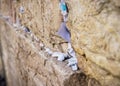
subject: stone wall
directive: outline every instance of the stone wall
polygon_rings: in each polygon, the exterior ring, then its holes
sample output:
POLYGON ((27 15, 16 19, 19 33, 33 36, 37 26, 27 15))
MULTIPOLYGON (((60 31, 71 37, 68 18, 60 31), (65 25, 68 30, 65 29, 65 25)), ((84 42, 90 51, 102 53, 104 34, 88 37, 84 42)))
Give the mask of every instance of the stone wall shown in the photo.
MULTIPOLYGON (((119 20, 120 18, 120 4, 119 0, 66 0, 67 5, 69 10, 69 13, 67 25, 68 26, 71 33, 72 44, 77 54, 78 64, 81 70, 86 74, 91 77, 96 79, 97 80, 104 86, 119 86, 120 84, 120 53, 119 55, 120 49, 120 34, 119 36, 120 30, 119 32, 120 24, 119 20)), ((64 72, 62 72, 56 62, 47 61, 50 65, 55 64, 55 69, 53 66, 52 70, 51 67, 47 70, 49 65, 44 67, 46 60, 44 59, 38 58, 41 57, 47 58, 44 55, 42 51, 42 56, 38 56, 38 51, 40 50, 33 50, 35 49, 30 47, 31 43, 26 41, 30 36, 24 36, 28 38, 22 39, 15 31, 10 29, 9 26, 3 24, 2 22, 3 27, 1 28, 6 28, 8 29, 3 29, 1 30, 3 37, 2 39, 4 48, 3 52, 7 52, 11 51, 6 57, 4 60, 6 64, 6 70, 12 70, 6 73, 11 78, 14 71, 14 76, 16 76, 15 81, 13 80, 8 81, 8 83, 12 83, 16 82, 17 84, 21 84, 21 86, 25 86, 28 84, 34 85, 33 80, 36 85, 36 81, 40 82, 46 82, 39 85, 37 86, 51 86, 53 82, 53 86, 59 85, 62 86, 64 80, 65 81, 67 77, 64 76, 64 72), (61 78, 56 79, 56 76, 49 73, 50 69, 52 72, 58 71, 62 73, 58 74, 55 74, 61 76, 65 77, 61 80, 61 78), (42 72, 46 71, 45 75, 45 79, 42 75, 41 77, 43 78, 38 79, 40 74, 41 70, 42 72), (49 81, 51 77, 55 77, 53 79, 58 80, 54 85, 54 81, 49 81), (34 74, 37 72, 37 78, 33 78, 34 74), (9 50, 9 46, 13 46, 13 50, 11 47, 9 50), (48 80, 48 83, 46 81, 46 76, 48 80), (48 75, 51 75, 49 78, 48 75), (59 84, 57 83, 62 83, 62 84, 59 84), (10 44, 5 44, 8 43, 10 44), (44 69, 39 69, 42 68, 44 69)), ((37 37, 48 47, 55 51, 58 51, 65 52, 67 47, 65 41, 56 35, 56 33, 60 25, 61 19, 61 17, 59 7, 59 0, 17 0, 16 2, 12 2, 12 0, 1 0, 1 13, 6 16, 12 16, 11 20, 15 23, 15 17, 19 18, 22 24, 30 28, 30 29, 35 35, 37 37), (19 13, 19 9, 22 5, 23 6, 25 10, 23 14, 19 13), (10 10, 13 9, 15 10, 10 10)), ((69 78, 73 73, 74 74, 71 70, 70 73, 67 72, 69 78)), ((87 84, 93 81, 89 80, 87 84)), ((78 81, 79 83, 78 77, 75 77, 78 81)), ((62 70, 65 70, 64 66, 62 70)), ((72 80, 70 83, 75 80, 72 80)), ((66 69, 66 71, 70 71, 68 70, 66 69)), ((79 86, 78 84, 75 86, 79 86)))
MULTIPOLYGON (((2 20, 1 22, 0 20, 0 24, 2 24, 0 31, 2 42, 1 40, 2 48, 2 57, 3 59, 6 72, 7 82, 7 86, 67 86, 65 85, 72 86, 79 86, 79 85, 83 86, 87 85, 89 80, 91 80, 91 79, 86 76, 82 71, 75 71, 77 72, 72 71, 70 67, 67 66, 67 62, 60 62, 55 59, 57 58, 53 58, 48 55, 42 50, 38 47, 38 45, 36 41, 33 42, 28 33, 26 36, 26 33, 19 31, 17 31, 13 28, 9 26, 6 23, 2 22, 5 20, 2 20)), ((92 81, 98 82, 94 79, 92 79, 92 81)), ((99 86, 99 82, 95 84, 99 86)))
POLYGON ((79 65, 83 67, 86 72, 87 73, 95 77, 100 81, 106 83, 106 86, 108 83, 108 86, 113 86, 117 85, 118 86, 120 85, 119 80, 120 82, 120 53, 119 55, 120 49, 120 34, 119 36, 120 30, 120 21, 119 23, 120 15, 120 4, 119 0, 74 0, 73 2, 68 1, 68 3, 70 6, 69 26, 71 28, 72 38, 72 43, 75 49, 78 54, 83 55, 83 58, 79 58, 80 62, 81 62, 79 65), (81 65, 82 62, 83 66, 81 65), (72 5, 75 4, 77 5, 72 5))

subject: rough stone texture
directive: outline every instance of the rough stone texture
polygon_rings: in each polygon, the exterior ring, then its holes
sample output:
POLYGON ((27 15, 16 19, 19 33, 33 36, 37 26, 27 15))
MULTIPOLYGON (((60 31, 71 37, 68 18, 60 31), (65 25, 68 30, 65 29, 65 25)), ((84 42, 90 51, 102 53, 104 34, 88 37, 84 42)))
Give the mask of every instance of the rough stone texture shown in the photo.
MULTIPOLYGON (((68 1, 70 7, 69 26, 71 28, 72 38, 72 43, 77 53, 84 56, 81 60, 80 58, 78 59, 82 62, 85 72, 93 76, 103 84, 110 86, 119 86, 120 84, 120 53, 119 55, 120 49, 120 25, 120 21, 119 23, 120 17, 120 7, 119 9, 120 1, 118 0, 75 0, 72 2, 73 1, 68 1), (72 5, 72 4, 76 4, 77 5, 72 5)), ((81 66, 81 62, 79 65, 81 66)))
MULTIPOLYGON (((67 26, 68 26, 71 33, 72 39, 72 44, 77 54, 77 57, 79 62, 79 66, 85 73, 91 77, 95 78, 97 80, 104 86, 119 86, 120 84, 120 34, 120 29, 119 31, 120 25, 120 1, 118 0, 66 0, 69 9, 69 13, 67 26)), ((16 16, 20 18, 23 25, 28 26, 33 33, 47 46, 54 50, 61 51, 66 51, 66 45, 65 41, 60 38, 56 35, 56 31, 57 31, 60 25, 61 19, 61 17, 58 4, 60 0, 18 0, 18 2, 14 2, 11 7, 11 0, 1 0, 2 5, 1 10, 2 13, 7 16, 8 15, 13 15, 13 17, 16 11, 16 16), (21 5, 25 8, 25 12, 22 14, 19 13, 19 9, 21 5), (11 8, 15 9, 15 12, 9 12, 11 11, 10 7, 11 8)), ((29 43, 25 45, 24 41, 25 43, 25 40, 15 38, 15 40, 11 43, 15 45, 17 43, 20 45, 12 51, 15 53, 15 49, 17 49, 21 46, 23 49, 24 45, 26 48, 21 50, 23 56, 21 56, 20 50, 19 52, 20 56, 18 56, 20 60, 18 61, 14 59, 16 58, 11 58, 12 63, 20 64, 20 62, 22 62, 20 66, 17 70, 22 70, 24 74, 23 75, 24 77, 27 73, 29 77, 29 79, 34 72, 30 72, 30 74, 29 75, 25 66, 21 66, 27 64, 36 67, 41 68, 34 64, 34 63, 38 64, 42 63, 37 63, 38 57, 36 53, 30 48, 29 43), (36 57, 27 55, 25 54, 28 53, 28 55, 30 51, 36 57), (23 42, 24 44, 23 46, 22 44, 23 42), (30 57, 29 59, 26 57, 30 57), (17 42, 15 42, 16 39, 17 42), (25 51, 27 52, 22 52, 25 51), (36 59, 35 61, 33 60, 36 59)), ((17 36, 16 35, 14 31, 9 32, 9 36, 14 35, 13 38, 17 36)), ((32 80, 25 79, 26 81, 23 80, 22 82, 27 82, 29 83, 34 80, 32 80)), ((36 68, 27 68, 30 70, 34 69, 36 68)), ((35 79, 35 81, 39 80, 40 79, 35 79)), ((12 70, 17 73, 15 70, 16 69, 12 70)), ((20 75, 16 74, 16 77, 20 75)), ((43 77, 41 81, 45 79, 43 77)), ((17 81, 15 81, 19 83, 21 82, 17 81)), ((64 80, 65 76, 64 78, 61 80, 64 80)), ((2 43, 5 44, 6 42, 2 43)), ((59 70, 59 66, 58 69, 56 70, 59 70)), ((4 32, 6 31, 1 31, 4 32)), ((7 46, 6 49, 8 48, 7 46)), ((47 56, 42 56, 45 57, 47 56)), ((41 61, 44 59, 40 60, 41 61)))
MULTIPOLYGON (((4 63, 6 72, 7 80, 7 86, 67 86, 87 86, 88 82, 90 79, 84 74, 80 71, 73 72, 70 67, 66 66, 67 62, 60 62, 58 61, 54 58, 52 58, 42 51, 44 50, 37 50, 40 48, 35 46, 38 44, 34 41, 33 43, 32 41, 29 36, 29 35, 24 34, 24 32, 20 31, 19 32, 14 29, 2 21, 4 20, 0 21, 0 24, 2 24, 0 31, 2 42, 1 40, 2 48, 2 56, 4 63)), ((99 83, 95 83, 95 84, 99 86, 99 83)), ((94 79, 92 81, 98 82, 94 79)))

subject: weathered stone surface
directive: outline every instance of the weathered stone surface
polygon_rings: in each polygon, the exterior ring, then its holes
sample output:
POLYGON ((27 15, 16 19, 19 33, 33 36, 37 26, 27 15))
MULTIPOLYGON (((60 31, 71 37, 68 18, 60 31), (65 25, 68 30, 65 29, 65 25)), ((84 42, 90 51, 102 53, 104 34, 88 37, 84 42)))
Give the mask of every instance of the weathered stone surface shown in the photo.
POLYGON ((75 71, 77 72, 72 71, 70 67, 67 66, 67 62, 60 62, 55 59, 57 58, 53 58, 47 55, 42 51, 44 50, 39 50, 39 47, 37 46, 37 42, 33 42, 29 36, 29 35, 23 33, 25 32, 21 31, 17 31, 12 27, 11 27, 2 21, 0 19, 0 24, 2 24, 2 26, 0 30, 1 37, 2 51, 2 56, 4 63, 6 72, 7 82, 7 86, 87 86, 88 84, 92 85, 94 81, 94 85, 92 86, 99 86, 99 83, 95 83, 98 82, 94 79, 91 79, 89 78, 84 74, 80 71, 75 71), (90 79, 93 82, 89 82, 90 79))
MULTIPOLYGON (((120 53, 119 55, 120 49, 120 31, 119 33, 120 24, 119 19, 120 21, 120 16, 119 1, 117 0, 76 0, 72 1, 68 1, 69 6, 70 6, 69 27, 71 28, 72 38, 72 43, 77 53, 82 55, 85 56, 81 59, 78 60, 83 61, 84 70, 89 74, 95 77, 101 81, 101 83, 109 86, 118 86, 120 85, 119 80, 120 82, 120 53), (77 4, 75 5, 72 4, 77 4)), ((79 65, 81 66, 81 62, 79 65)))
MULTIPOLYGON (((118 0, 66 0, 69 9, 69 13, 67 25, 68 26, 71 33, 72 39, 72 44, 77 54, 78 59, 79 63, 79 67, 84 70, 84 72, 97 80, 99 80, 102 85, 105 86, 119 86, 120 84, 120 34, 119 36, 120 32, 119 30, 120 26, 120 1, 118 0)), ((6 16, 12 14, 14 17, 14 13, 16 12, 16 16, 20 18, 22 24, 29 27, 32 32, 41 40, 42 40, 45 45, 50 47, 51 49, 59 51, 66 51, 66 43, 60 38, 56 35, 56 31, 57 31, 60 25, 61 19, 61 17, 58 4, 59 0, 28 0, 18 0, 18 2, 14 2, 12 6, 13 7, 11 7, 11 3, 9 3, 8 4, 7 0, 1 0, 1 2, 4 2, 1 6, 6 8, 2 8, 1 12, 6 16), (21 5, 25 8, 25 12, 22 14, 19 13, 19 9, 21 5), (12 13, 7 10, 11 8, 10 7, 16 11, 12 13), (8 5, 4 4, 7 2, 7 4, 8 5)), ((30 47, 29 48, 29 43, 25 45, 18 45, 22 47, 24 46, 28 47, 28 49, 26 48, 22 50, 21 49, 22 55, 25 55, 22 51, 27 49, 34 53, 30 47)), ((25 64, 34 65, 29 62, 26 61, 31 59, 33 62, 33 58, 30 59, 27 59, 26 60, 20 59, 21 62, 22 60, 25 64)), ((20 44, 25 42, 21 40, 21 41, 18 40, 16 41, 20 44)), ((10 31, 9 36, 13 33, 15 31, 10 31)), ((26 70, 23 70, 23 73, 27 73, 26 70)), ((30 75, 35 72, 30 72, 29 76, 30 75)), ((35 78, 35 82, 36 81, 40 79, 35 78)), ((36 54, 35 55, 35 57, 39 57, 36 54)), ((15 60, 11 60, 15 62, 17 61, 15 60)), ((26 55, 26 59, 28 56, 29 55, 26 55)), ((37 61, 36 59, 33 63, 37 61)), ((13 43, 15 45, 16 42, 13 43)), ((43 77, 43 79, 41 81, 45 79, 43 77)), ((13 35, 16 36, 16 34, 13 35)))

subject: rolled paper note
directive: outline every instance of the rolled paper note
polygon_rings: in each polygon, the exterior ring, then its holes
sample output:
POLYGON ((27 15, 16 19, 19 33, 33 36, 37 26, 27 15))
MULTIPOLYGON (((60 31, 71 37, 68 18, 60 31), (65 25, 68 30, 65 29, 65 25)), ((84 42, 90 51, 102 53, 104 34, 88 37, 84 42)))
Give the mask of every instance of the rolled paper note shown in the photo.
POLYGON ((49 55, 53 55, 51 54, 54 52, 50 51, 48 53, 49 55))
POLYGON ((42 43, 38 44, 41 46, 39 47, 44 47, 44 44, 42 43))
POLYGON ((68 49, 68 53, 70 56, 71 57, 76 57, 75 52, 72 47, 71 49, 70 47, 70 49, 68 49))
POLYGON ((72 47, 71 43, 68 43, 68 49, 72 48, 72 47))
POLYGON ((65 59, 64 54, 59 54, 57 60, 59 61, 63 61, 65 59))
POLYGON ((19 26, 15 23, 13 23, 13 25, 15 28, 19 26))
POLYGON ((45 52, 49 52, 51 50, 49 48, 45 48, 45 52))
POLYGON ((20 13, 24 13, 24 7, 22 5, 19 10, 20 13))
POLYGON ((65 58, 66 54, 59 52, 54 52, 52 55, 52 57, 58 57, 57 60, 59 61, 63 61, 65 58))
POLYGON ((57 57, 60 52, 54 52, 52 55, 52 57, 57 57))
POLYGON ((50 55, 52 55, 53 52, 48 48, 45 48, 45 52, 49 54, 50 55))
POLYGON ((71 65, 72 70, 75 71, 79 68, 78 67, 77 64, 72 64, 74 65, 71 65))
POLYGON ((62 2, 61 1, 60 6, 61 11, 66 11, 67 13, 67 7, 65 3, 66 2, 62 2))
POLYGON ((74 58, 70 58, 68 61, 68 66, 70 66, 74 64, 77 64, 77 59, 73 57, 74 58))
POLYGON ((28 27, 24 27, 24 31, 26 32, 30 32, 30 29, 28 27))
POLYGON ((66 26, 65 22, 62 22, 58 31, 57 34, 61 37, 68 42, 70 42, 70 36, 71 38, 70 33, 67 27, 66 26))

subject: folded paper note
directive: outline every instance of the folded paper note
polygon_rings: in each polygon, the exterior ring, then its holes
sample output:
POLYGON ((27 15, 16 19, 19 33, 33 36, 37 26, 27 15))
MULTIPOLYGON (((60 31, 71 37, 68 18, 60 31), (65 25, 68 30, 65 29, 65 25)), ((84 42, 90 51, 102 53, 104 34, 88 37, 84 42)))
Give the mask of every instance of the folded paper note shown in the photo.
POLYGON ((61 37, 68 42, 70 42, 70 36, 71 38, 70 33, 67 27, 66 28, 66 23, 64 22, 62 22, 58 31, 57 34, 61 37))
POLYGON ((66 54, 59 52, 54 52, 52 55, 52 57, 57 57, 58 62, 59 61, 61 61, 65 60, 66 56, 66 54))

